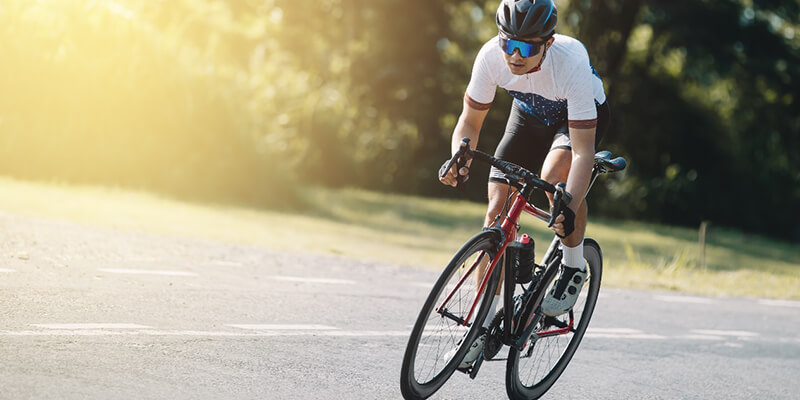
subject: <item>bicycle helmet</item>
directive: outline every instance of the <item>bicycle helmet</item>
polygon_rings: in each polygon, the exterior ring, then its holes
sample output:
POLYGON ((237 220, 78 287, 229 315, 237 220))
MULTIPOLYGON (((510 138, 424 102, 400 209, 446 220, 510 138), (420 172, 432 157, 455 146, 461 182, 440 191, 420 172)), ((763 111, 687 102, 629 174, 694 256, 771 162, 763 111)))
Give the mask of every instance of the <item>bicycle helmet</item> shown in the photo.
POLYGON ((496 21, 499 31, 504 35, 510 38, 525 39, 548 37, 554 33, 557 21, 557 13, 555 5, 552 0, 502 0, 496 15, 496 21))

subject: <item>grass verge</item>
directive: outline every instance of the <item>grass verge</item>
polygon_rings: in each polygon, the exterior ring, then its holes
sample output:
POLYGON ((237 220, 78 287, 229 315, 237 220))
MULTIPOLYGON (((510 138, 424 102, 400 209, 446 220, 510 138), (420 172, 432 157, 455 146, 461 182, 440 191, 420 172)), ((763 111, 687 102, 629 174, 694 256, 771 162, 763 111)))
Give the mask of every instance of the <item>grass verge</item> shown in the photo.
MULTIPOLYGON (((228 206, 185 203, 150 194, 110 188, 24 182, 0 177, 0 211, 39 218, 68 220, 84 224, 122 230, 211 239, 289 251, 316 252, 374 261, 436 269, 441 268, 466 239, 479 230, 485 208, 483 204, 376 193, 360 190, 313 189, 304 193, 305 205, 303 212, 281 212, 228 206)), ((734 231, 711 227, 706 239, 705 266, 700 265, 700 252, 696 230, 632 222, 592 219, 586 234, 601 243, 604 257, 604 284, 608 287, 671 290, 704 295, 800 299, 800 247, 734 231)), ((540 256, 552 237, 542 224, 532 218, 525 218, 521 229, 535 238, 540 256)))

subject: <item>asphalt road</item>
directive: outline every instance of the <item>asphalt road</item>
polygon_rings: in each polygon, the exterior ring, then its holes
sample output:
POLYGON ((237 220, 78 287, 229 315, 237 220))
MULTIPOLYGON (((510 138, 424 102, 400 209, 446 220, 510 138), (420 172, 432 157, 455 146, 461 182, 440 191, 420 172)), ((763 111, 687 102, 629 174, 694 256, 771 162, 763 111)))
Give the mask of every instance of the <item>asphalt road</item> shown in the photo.
MULTIPOLYGON (((0 399, 399 399, 399 369, 408 334, 436 273, 431 271, 308 254, 294 254, 217 242, 94 228, 66 222, 38 220, 0 213, 0 399)), ((797 399, 800 387, 800 302, 752 299, 691 297, 670 293, 604 289, 587 335, 569 367, 545 398, 592 399, 797 399)), ((434 399, 505 399, 504 362, 486 363, 475 381, 457 372, 434 399)))

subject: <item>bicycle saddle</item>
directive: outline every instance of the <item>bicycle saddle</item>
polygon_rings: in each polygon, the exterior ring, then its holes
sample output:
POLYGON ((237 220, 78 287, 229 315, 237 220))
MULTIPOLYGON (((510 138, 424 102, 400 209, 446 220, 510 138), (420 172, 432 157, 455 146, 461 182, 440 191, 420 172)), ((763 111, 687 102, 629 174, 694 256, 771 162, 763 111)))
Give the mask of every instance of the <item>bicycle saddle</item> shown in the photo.
POLYGON ((618 157, 611 159, 612 155, 610 151, 600 151, 595 154, 594 161, 595 166, 602 170, 604 172, 616 172, 622 170, 626 168, 627 164, 626 160, 622 157, 618 157))

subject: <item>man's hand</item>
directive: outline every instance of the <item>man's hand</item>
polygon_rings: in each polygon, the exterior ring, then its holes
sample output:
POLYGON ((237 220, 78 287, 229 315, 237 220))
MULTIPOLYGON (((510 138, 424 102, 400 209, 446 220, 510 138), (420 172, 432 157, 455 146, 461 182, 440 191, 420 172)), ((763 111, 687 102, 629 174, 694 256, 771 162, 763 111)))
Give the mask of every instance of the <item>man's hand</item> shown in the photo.
MULTIPOLYGON (((444 177, 440 177, 439 180, 444 184, 454 187, 456 187, 458 182, 458 176, 462 177, 461 178, 461 183, 466 182, 469 178, 469 167, 465 166, 461 167, 456 175, 457 163, 453 163, 450 169, 444 177)), ((442 169, 450 161, 448 160, 443 164, 442 169)))
POLYGON ((566 206, 562 208, 562 211, 556 218, 553 225, 549 228, 558 236, 563 239, 568 236, 574 232, 575 214, 570 208, 566 206))

